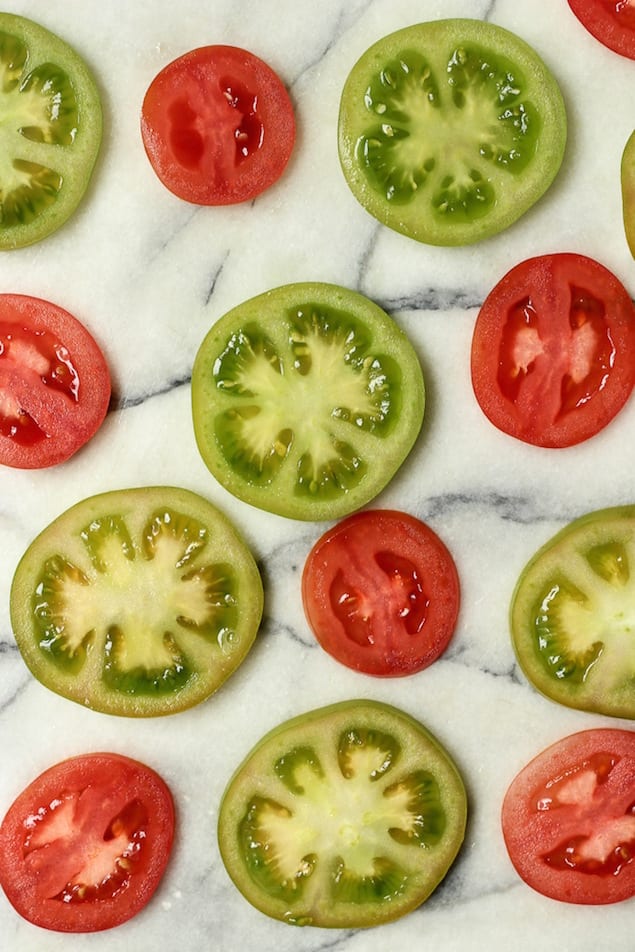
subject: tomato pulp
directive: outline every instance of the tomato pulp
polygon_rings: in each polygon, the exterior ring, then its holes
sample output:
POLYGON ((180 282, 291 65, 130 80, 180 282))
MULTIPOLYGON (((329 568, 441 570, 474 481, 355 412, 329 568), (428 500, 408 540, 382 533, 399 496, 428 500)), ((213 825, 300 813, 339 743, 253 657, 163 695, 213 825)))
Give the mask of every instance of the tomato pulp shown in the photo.
POLYGON ((484 413, 497 428, 528 443, 550 448, 571 446, 592 437, 610 422, 627 401, 635 383, 635 307, 622 283, 600 263, 579 254, 563 253, 530 258, 511 269, 491 291, 480 310, 474 329, 471 353, 471 373, 475 396, 484 413))
POLYGON ((382 510, 368 510, 351 516, 324 534, 311 550, 303 571, 302 596, 307 619, 322 647, 340 662, 358 671, 379 676, 408 675, 427 667, 446 649, 454 630, 460 601, 459 579, 453 559, 443 542, 428 526, 406 513, 382 510))
POLYGON ((596 728, 571 735, 550 746, 529 763, 511 783, 502 805, 502 829, 510 859, 522 879, 535 890, 555 900, 580 904, 604 904, 622 901, 635 895, 635 731, 596 728))
POLYGON ((47 301, 17 294, 1 294, 0 299, 0 463, 17 468, 31 469, 52 466, 67 460, 95 434, 105 417, 111 394, 110 374, 104 357, 98 345, 85 327, 67 311, 47 301))
POLYGON ((295 142, 295 121, 293 107, 285 86, 277 75, 267 64, 250 52, 231 46, 218 45, 193 49, 166 66, 153 80, 147 91, 142 105, 141 130, 145 150, 157 176, 170 191, 188 202, 204 205, 223 205, 249 201, 278 180, 288 162, 295 142))
POLYGON ((173 840, 175 819, 172 795, 162 778, 149 767, 116 753, 98 753, 76 756, 51 767, 29 784, 10 807, 0 827, 0 883, 10 902, 22 917, 42 928, 63 932, 91 932, 112 928, 131 918, 148 902, 158 886, 167 865, 173 840))

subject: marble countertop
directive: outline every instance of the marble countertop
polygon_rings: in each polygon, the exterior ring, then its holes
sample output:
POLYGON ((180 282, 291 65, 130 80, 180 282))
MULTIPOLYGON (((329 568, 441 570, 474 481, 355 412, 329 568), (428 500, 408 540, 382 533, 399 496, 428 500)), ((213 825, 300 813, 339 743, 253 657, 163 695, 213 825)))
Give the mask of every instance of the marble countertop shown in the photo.
POLYGON ((503 794, 519 768, 550 743, 576 730, 621 723, 559 707, 536 694, 517 667, 508 634, 507 611, 516 577, 532 553, 567 521, 591 509, 633 501, 635 402, 631 401, 607 429, 581 446, 554 452, 524 445, 498 432, 475 403, 468 374, 471 334, 478 307, 497 280, 521 259, 548 252, 574 251, 595 257, 635 292, 635 268, 622 229, 618 162, 635 120, 629 100, 635 65, 602 47, 582 29, 563 0, 219 0, 211 5, 195 0, 68 0, 52 5, 32 0, 8 0, 5 9, 37 20, 69 41, 91 66, 103 96, 106 134, 93 181, 80 210, 61 231, 39 244, 0 258, 0 290, 36 295, 56 302, 81 319, 101 344, 114 374, 114 405, 98 435, 72 460, 52 470, 0 472, 0 813, 42 769, 73 754, 110 748, 155 766, 173 789, 180 819, 172 862, 153 901, 136 918, 112 932, 83 936, 49 934, 21 920, 0 894, 0 948, 17 952, 58 949, 99 952, 119 943, 138 952, 202 949, 283 952, 414 950, 590 950, 610 945, 614 952, 633 950, 633 901, 607 907, 575 907, 545 899, 520 881, 506 855, 498 821, 503 794), (190 420, 190 374, 197 347, 213 322, 240 301, 283 283, 324 280, 359 290, 383 306, 410 337, 422 361, 427 387, 426 417, 420 438, 405 465, 373 505, 408 510, 439 532, 455 557, 463 591, 458 628, 448 651, 430 669, 405 679, 378 680, 339 666, 317 646, 303 616, 299 582, 305 557, 326 526, 287 520, 241 504, 214 481, 199 457, 190 420), (66 507, 99 491, 162 483, 191 488, 218 505, 242 531, 264 572, 266 607, 259 639, 245 663, 215 696, 191 710, 162 720, 128 720, 88 711, 46 690, 28 673, 15 646, 8 614, 9 585, 18 560, 33 537, 66 507), (464 848, 445 881, 422 907, 393 924, 362 932, 293 928, 269 919, 251 907, 230 883, 218 854, 215 831, 219 800, 232 770, 266 730, 303 711, 356 696, 385 700, 416 716, 445 744, 466 779, 471 813, 464 848), (514 31, 535 47, 558 77, 567 105, 570 138, 561 172, 545 198, 509 230, 476 246, 452 249, 423 246, 378 225, 352 198, 338 166, 336 126, 340 91, 351 65, 375 39, 410 23, 454 15, 484 18, 514 31), (160 68, 182 53, 209 42, 244 46, 270 63, 290 89, 299 125, 296 150, 281 181, 251 204, 217 209, 193 207, 177 200, 161 185, 148 164, 139 134, 139 112, 145 90, 160 68))

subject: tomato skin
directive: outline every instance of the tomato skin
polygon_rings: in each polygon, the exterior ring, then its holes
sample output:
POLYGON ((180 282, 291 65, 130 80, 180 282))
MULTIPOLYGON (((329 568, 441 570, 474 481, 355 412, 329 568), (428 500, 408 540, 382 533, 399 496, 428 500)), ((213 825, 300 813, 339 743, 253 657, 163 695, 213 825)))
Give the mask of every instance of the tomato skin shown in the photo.
POLYGON ((484 413, 497 428, 521 441, 544 447, 562 448, 587 440, 606 426, 626 403, 635 383, 635 309, 627 290, 612 273, 595 260, 571 252, 529 258, 512 268, 490 292, 480 310, 473 333, 471 356, 471 375, 475 396, 484 413))
POLYGON ((16 468, 31 469, 53 466, 66 461, 94 435, 106 416, 111 394, 110 373, 103 353, 87 329, 72 315, 57 305, 41 299, 19 294, 1 294, 0 299, 0 463, 16 468))
POLYGON ((224 205, 250 201, 278 180, 288 163, 295 141, 295 118, 292 104, 282 81, 266 63, 250 52, 235 47, 218 45, 194 49, 167 65, 150 84, 142 105, 141 130, 144 147, 154 171, 166 187, 183 200, 200 205, 224 205))
POLYGON ((0 828, 0 883, 10 902, 21 916, 39 927, 53 931, 77 933, 93 932, 113 928, 128 920, 147 904, 158 886, 167 865, 174 837, 175 815, 172 794, 162 778, 151 768, 120 754, 100 752, 76 756, 50 767, 28 785, 9 808, 0 828), (102 893, 80 897, 78 891, 64 886, 63 867, 67 864, 69 875, 81 885, 80 874, 92 863, 99 865, 100 851, 107 854, 100 872, 102 893), (122 873, 114 852, 107 845, 114 840, 129 840, 128 859, 122 873), (114 886, 106 882, 109 875, 115 876, 114 886), (47 822, 52 824, 51 836, 47 838, 47 822))
POLYGON ((501 820, 504 839, 512 863, 523 880, 536 891, 555 900, 586 905, 616 903, 635 896, 635 731, 594 728, 565 737, 544 750, 519 772, 507 790, 502 807, 501 820))
POLYGON ((306 617, 320 645, 337 660, 355 670, 380 677, 406 676, 422 670, 438 658, 446 648, 454 631, 460 602, 460 584, 455 564, 446 546, 428 526, 406 513, 386 510, 368 510, 349 517, 325 533, 312 548, 305 564, 302 581, 302 595, 306 617))
POLYGON ((616 0, 568 0, 570 8, 574 14, 591 35, 607 48, 627 58, 635 59, 635 7, 630 0, 620 3, 616 0))

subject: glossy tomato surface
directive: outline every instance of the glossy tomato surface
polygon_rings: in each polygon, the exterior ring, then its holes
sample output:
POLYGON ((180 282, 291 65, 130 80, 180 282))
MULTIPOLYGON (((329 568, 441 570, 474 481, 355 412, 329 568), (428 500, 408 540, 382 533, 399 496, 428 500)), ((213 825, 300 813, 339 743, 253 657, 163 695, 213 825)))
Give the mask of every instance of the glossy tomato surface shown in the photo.
POLYGON ((456 18, 435 20, 409 26, 379 39, 354 63, 342 91, 339 116, 339 155, 344 176, 356 200, 380 222, 411 238, 434 245, 463 245, 483 240, 507 228, 528 211, 550 186, 560 168, 567 138, 567 119, 563 99, 556 79, 537 52, 516 34, 480 19, 456 18))
POLYGON ((358 671, 379 676, 408 675, 427 667, 445 650, 454 632, 460 601, 459 578, 451 555, 437 534, 421 521, 403 512, 384 510, 368 510, 349 517, 325 533, 311 550, 304 568, 302 583, 302 597, 307 620, 323 648, 340 662, 358 671))
POLYGON ((340 518, 364 506, 386 486, 413 447, 422 425, 426 391, 419 359, 408 337, 388 314, 365 296, 340 286, 315 281, 281 286, 242 303, 216 321, 199 347, 192 373, 192 414, 197 445, 208 468, 224 487, 247 503, 289 518, 315 521, 340 518))
POLYGON ((511 601, 510 622, 514 648, 521 667, 531 682, 542 694, 566 706, 611 716, 635 719, 635 696, 633 690, 635 675, 635 646, 633 640, 635 625, 635 506, 629 505, 590 512, 568 524, 536 552, 521 573, 511 601))
POLYGON ((19 914, 36 925, 53 931, 81 933, 109 929, 128 920, 147 904, 162 878, 171 851, 175 820, 172 796, 165 782, 154 770, 127 757, 111 753, 90 753, 65 760, 42 773, 15 799, 0 827, 0 885, 19 914))
POLYGON ((254 198, 278 179, 287 165, 295 143, 295 121, 293 107, 285 86, 277 75, 267 64, 250 52, 232 46, 216 45, 192 50, 169 64, 156 76, 147 90, 142 107, 141 127, 143 143, 154 171, 168 189, 187 202, 204 205, 224 205, 247 201, 254 198))
POLYGON ((635 3, 631 0, 568 0, 571 10, 589 32, 602 44, 613 51, 628 58, 635 59, 635 3))
POLYGON ((595 728, 571 735, 555 743, 532 760, 513 780, 505 796, 502 809, 502 830, 511 861, 522 879, 535 890, 553 899, 577 904, 604 904, 618 902, 635 896, 635 731, 595 728))
POLYGON ((484 413, 496 427, 522 441, 544 447, 561 448, 585 441, 603 429, 626 403, 635 383, 635 307, 625 287, 608 269, 593 259, 578 254, 563 253, 530 258, 511 269, 490 292, 479 312, 472 339, 471 370, 474 393, 484 413))
POLYGON ((219 811, 218 834, 220 852, 229 876, 246 899, 267 916, 295 925, 347 929, 371 927, 399 918, 424 902, 451 868, 464 839, 468 804, 462 778, 447 751, 423 725, 403 711, 383 703, 362 699, 342 702, 299 715, 266 734, 235 771, 225 791, 219 811))
POLYGON ((11 587, 10 606, 14 635, 24 661, 36 678, 49 689, 83 706, 114 715, 142 717, 172 714, 190 707, 211 695, 240 665, 253 645, 262 615, 263 587, 256 562, 236 528, 216 507, 195 493, 176 487, 157 486, 117 490, 84 499, 60 515, 32 541, 17 566, 11 587))
POLYGON ((44 238, 64 224, 80 203, 89 185, 102 140, 102 110, 99 92, 91 72, 84 61, 65 41, 29 19, 8 13, 0 13, 0 137, 3 159, 0 171, 0 250, 9 250, 29 245, 44 238))
POLYGON ((45 300, 16 294, 1 294, 0 299, 0 463, 17 468, 31 469, 52 466, 67 460, 91 438, 104 420, 111 396, 111 383, 109 370, 101 349, 88 331, 76 318, 60 307, 45 300))

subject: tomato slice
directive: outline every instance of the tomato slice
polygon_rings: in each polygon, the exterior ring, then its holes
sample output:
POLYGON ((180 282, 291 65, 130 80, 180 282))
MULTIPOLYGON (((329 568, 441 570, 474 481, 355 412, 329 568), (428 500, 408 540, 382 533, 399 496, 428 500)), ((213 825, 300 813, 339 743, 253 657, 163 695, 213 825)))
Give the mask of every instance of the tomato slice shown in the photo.
POLYGON ((51 767, 30 783, 10 807, 0 827, 0 883, 8 899, 21 916, 43 929, 76 933, 92 932, 112 928, 130 919, 148 903, 163 876, 172 846, 175 822, 173 801, 169 788, 155 771, 133 759, 114 753, 93 753, 76 756, 51 767))
POLYGON ((280 287, 243 303, 217 321, 204 340, 195 359, 192 376, 192 404, 195 435, 201 455, 213 475, 234 495, 255 506, 291 518, 310 520, 334 519, 346 515, 370 501, 386 486, 414 445, 422 423, 425 398, 422 371, 416 354, 407 337, 382 309, 360 294, 331 284, 303 283, 280 287))
POLYGON ((0 138, 3 159, 0 171, 0 250, 14 249, 39 241, 60 227, 76 209, 87 189, 101 144, 102 132, 102 113, 99 93, 92 75, 84 62, 64 41, 33 21, 7 13, 0 13, 0 138))
POLYGON ((292 103, 282 81, 267 64, 250 52, 232 46, 216 45, 192 50, 169 64, 157 75, 147 90, 142 106, 141 129, 144 146, 152 167, 163 184, 177 196, 189 202, 204 205, 225 205, 251 200, 279 179, 288 162, 295 142, 295 121, 292 103))
POLYGON ((313 547, 305 564, 302 581, 302 596, 307 620, 323 648, 339 661, 355 670, 378 676, 400 676, 414 673, 430 665, 447 647, 455 628, 460 598, 459 579, 452 556, 437 534, 418 519, 401 512, 385 510, 370 510, 353 515, 326 532, 313 547))
POLYGON ((14 294, 1 294, 0 299, 0 463, 17 468, 31 469, 52 466, 67 460, 93 436, 105 418, 111 395, 111 384, 109 370, 100 348, 88 331, 76 318, 55 304, 36 298, 14 294))
POLYGON ((225 790, 219 812, 218 832, 220 852, 229 875, 244 897, 266 915, 296 925, 343 928, 372 927, 404 915, 427 899, 452 866, 464 838, 467 808, 463 781, 446 750, 423 725, 394 707, 368 700, 351 700, 306 713, 284 723, 264 737, 238 768, 225 790))
POLYGON ((607 48, 627 58, 635 59, 635 0, 568 0, 571 10, 589 33, 607 48))
POLYGON ((502 829, 510 859, 522 879, 535 890, 555 900, 580 904, 603 904, 619 902, 635 895, 635 731, 596 728, 573 734, 551 745, 528 764, 511 783, 502 805, 502 829))
POLYGON ((188 708, 210 696, 239 666, 254 642, 262 614, 263 590, 256 562, 234 527, 216 508, 196 494, 173 487, 150 487, 115 491, 85 499, 61 515, 32 542, 17 567, 11 590, 11 617, 16 641, 29 670, 48 688, 84 706, 115 715, 138 716, 166 715, 188 708))
POLYGON ((471 369, 474 392, 481 409, 496 427, 520 440, 543 447, 562 448, 590 439, 610 422, 627 401, 635 383, 635 307, 622 283, 600 263, 581 255, 564 253, 530 258, 510 270, 489 294, 479 312, 472 339, 471 369))
POLYGON ((513 643, 520 664, 527 677, 541 693, 564 705, 607 715, 635 719, 635 697, 632 692, 635 673, 635 646, 632 639, 635 626, 635 506, 621 506, 588 513, 569 524, 544 545, 526 565, 518 581, 512 598, 510 618, 513 643))
POLYGON ((623 152, 621 164, 621 182, 624 230, 631 254, 635 259, 635 130, 629 138, 623 152))
POLYGON ((419 241, 435 245, 463 245, 484 239, 506 229, 530 208, 550 186, 561 165, 566 141, 567 123, 563 99, 556 80, 535 51, 512 32, 478 19, 445 19, 413 25, 382 38, 363 54, 348 76, 342 92, 339 117, 339 154, 343 173, 354 196, 369 213, 389 227, 419 241))

